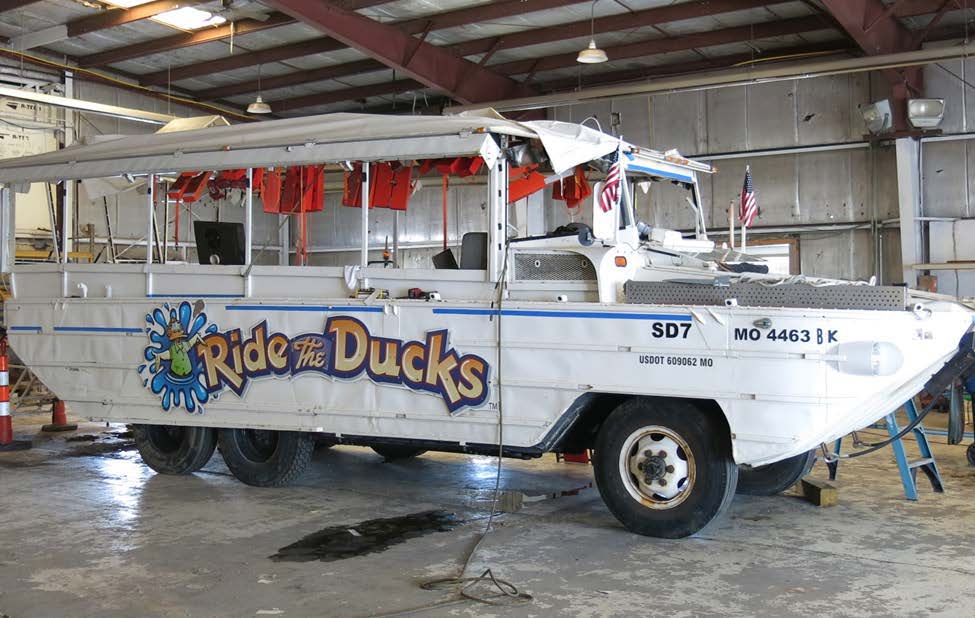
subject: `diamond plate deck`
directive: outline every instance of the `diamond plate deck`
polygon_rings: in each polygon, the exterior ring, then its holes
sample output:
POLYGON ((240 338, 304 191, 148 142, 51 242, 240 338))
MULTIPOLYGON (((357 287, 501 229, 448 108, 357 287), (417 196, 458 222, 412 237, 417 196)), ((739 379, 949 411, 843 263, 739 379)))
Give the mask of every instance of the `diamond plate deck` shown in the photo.
POLYGON ((897 286, 836 285, 818 287, 800 283, 793 283, 771 286, 750 282, 733 283, 727 286, 670 282, 648 282, 628 281, 625 285, 626 303, 653 304, 723 306, 728 299, 736 299, 739 306, 758 307, 778 307, 824 309, 875 310, 893 311, 904 310, 909 306, 908 288, 897 286))

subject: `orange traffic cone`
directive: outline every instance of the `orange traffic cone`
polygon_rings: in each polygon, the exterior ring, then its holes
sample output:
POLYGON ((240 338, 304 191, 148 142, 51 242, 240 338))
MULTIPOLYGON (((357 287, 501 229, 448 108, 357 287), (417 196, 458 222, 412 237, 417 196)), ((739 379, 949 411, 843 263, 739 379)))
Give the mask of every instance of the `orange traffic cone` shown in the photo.
POLYGON ((67 420, 65 406, 64 402, 59 399, 55 399, 52 408, 52 423, 41 426, 43 432, 52 432, 73 431, 77 429, 77 424, 69 424, 67 420))
POLYGON ((32 444, 30 440, 15 440, 13 436, 12 423, 10 412, 10 394, 6 330, 0 330, 0 451, 25 450, 31 448, 32 444))

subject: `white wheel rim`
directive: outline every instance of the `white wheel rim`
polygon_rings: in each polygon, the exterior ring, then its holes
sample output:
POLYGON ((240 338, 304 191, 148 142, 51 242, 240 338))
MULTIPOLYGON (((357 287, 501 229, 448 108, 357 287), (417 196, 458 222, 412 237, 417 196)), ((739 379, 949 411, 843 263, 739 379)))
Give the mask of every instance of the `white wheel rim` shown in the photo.
POLYGON ((619 455, 619 474, 627 491, 635 500, 652 509, 670 509, 680 504, 691 494, 695 481, 695 469, 693 453, 680 435, 671 429, 659 426, 647 426, 634 431, 624 442, 619 455))

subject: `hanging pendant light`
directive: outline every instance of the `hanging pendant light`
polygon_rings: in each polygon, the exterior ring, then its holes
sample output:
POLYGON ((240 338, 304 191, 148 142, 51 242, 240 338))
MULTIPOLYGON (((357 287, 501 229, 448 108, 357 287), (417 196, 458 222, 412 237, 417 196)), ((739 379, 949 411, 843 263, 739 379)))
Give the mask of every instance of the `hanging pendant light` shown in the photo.
POLYGON ((608 61, 608 57, 605 51, 597 47, 594 38, 594 8, 597 0, 593 0, 591 7, 591 37, 587 48, 580 51, 577 57, 577 62, 585 64, 591 64, 602 63, 608 61))
POLYGON ((264 102, 261 95, 261 64, 258 67, 258 93, 254 102, 248 105, 246 112, 252 114, 270 114, 272 110, 268 103, 264 102))
POLYGON ((256 100, 247 106, 246 112, 252 114, 268 114, 272 111, 268 103, 264 102, 261 96, 257 95, 256 100))

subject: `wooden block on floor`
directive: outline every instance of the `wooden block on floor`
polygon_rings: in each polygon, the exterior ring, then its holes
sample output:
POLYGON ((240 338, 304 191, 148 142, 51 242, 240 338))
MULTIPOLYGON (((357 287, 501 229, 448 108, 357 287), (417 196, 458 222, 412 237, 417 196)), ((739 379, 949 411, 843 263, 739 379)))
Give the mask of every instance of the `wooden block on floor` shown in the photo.
POLYGON ((827 481, 808 478, 804 478, 801 482, 803 496, 809 501, 818 506, 823 507, 835 506, 838 502, 838 492, 836 487, 827 481))

